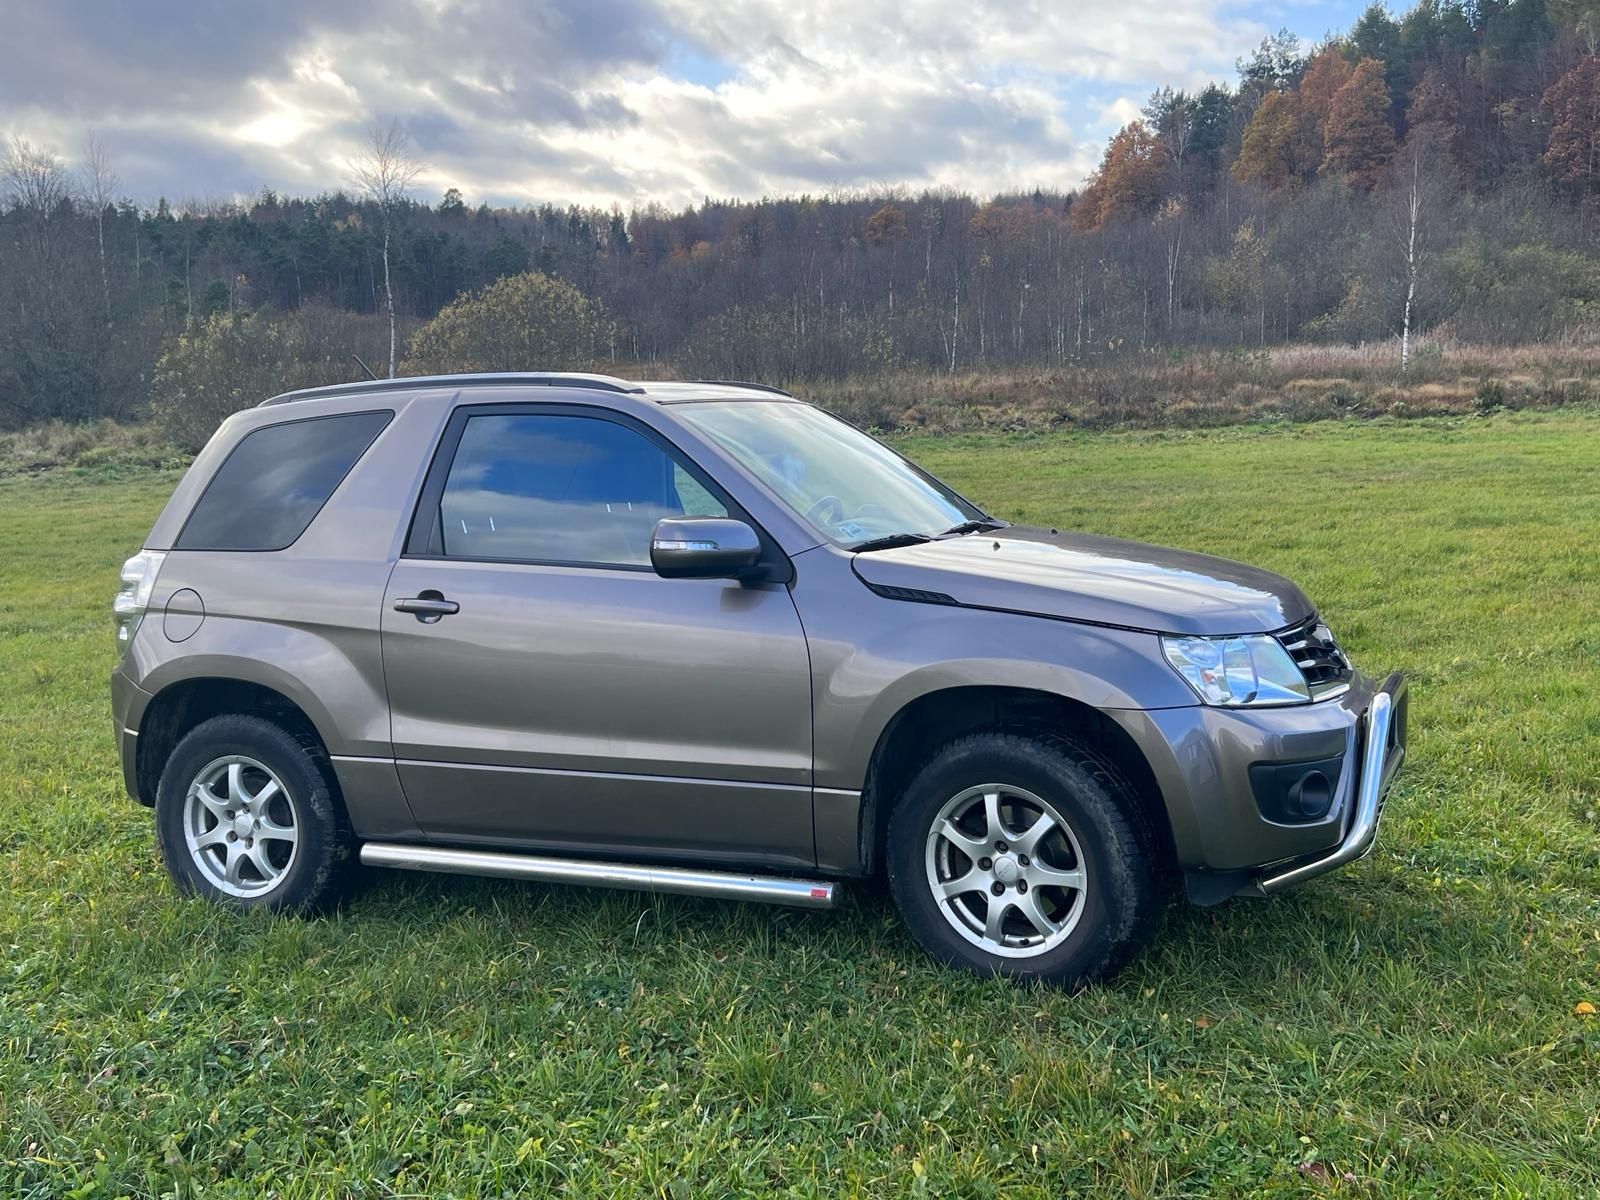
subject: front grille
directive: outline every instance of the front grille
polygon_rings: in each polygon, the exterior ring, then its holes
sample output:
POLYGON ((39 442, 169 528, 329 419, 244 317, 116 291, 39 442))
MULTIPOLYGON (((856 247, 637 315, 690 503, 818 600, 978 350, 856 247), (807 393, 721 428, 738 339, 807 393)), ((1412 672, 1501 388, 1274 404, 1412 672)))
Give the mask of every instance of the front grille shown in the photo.
POLYGON ((1328 628, 1317 619, 1313 618, 1301 625, 1276 635, 1282 645, 1302 671, 1313 699, 1319 699, 1344 689, 1352 677, 1352 668, 1328 628))

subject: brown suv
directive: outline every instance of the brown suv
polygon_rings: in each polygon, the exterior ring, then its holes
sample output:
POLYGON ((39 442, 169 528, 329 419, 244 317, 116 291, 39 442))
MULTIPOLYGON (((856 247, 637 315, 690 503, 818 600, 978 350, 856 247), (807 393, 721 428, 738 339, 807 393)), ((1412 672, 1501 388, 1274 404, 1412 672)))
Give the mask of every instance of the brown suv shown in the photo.
POLYGON ((773 388, 723 383, 636 383, 598 376, 531 374, 404 379, 291 393, 229 418, 196 460, 123 575, 115 610, 123 656, 111 680, 115 725, 129 792, 154 809, 160 846, 178 886, 241 905, 305 911, 333 899, 353 862, 831 906, 837 879, 885 872, 911 931, 940 960, 983 971, 1075 982, 1114 970, 1138 945, 1178 874, 1196 903, 1274 891, 1356 859, 1372 845, 1385 792, 1404 754, 1406 689, 1398 675, 1379 686, 1354 671, 1300 589, 1272 573, 1210 557, 1073 532, 1017 527, 992 517, 866 434, 773 388))

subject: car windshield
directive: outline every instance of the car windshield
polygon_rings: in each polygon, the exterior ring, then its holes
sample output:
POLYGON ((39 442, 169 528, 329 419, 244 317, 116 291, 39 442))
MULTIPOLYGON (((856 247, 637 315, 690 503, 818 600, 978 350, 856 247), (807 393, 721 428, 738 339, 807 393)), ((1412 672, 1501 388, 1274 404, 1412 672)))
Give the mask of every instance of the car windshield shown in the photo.
POLYGON ((936 535, 973 520, 983 519, 984 514, 885 446, 845 422, 802 403, 718 402, 680 404, 678 412, 686 422, 717 444, 776 493, 821 535, 850 549, 901 534, 936 535))

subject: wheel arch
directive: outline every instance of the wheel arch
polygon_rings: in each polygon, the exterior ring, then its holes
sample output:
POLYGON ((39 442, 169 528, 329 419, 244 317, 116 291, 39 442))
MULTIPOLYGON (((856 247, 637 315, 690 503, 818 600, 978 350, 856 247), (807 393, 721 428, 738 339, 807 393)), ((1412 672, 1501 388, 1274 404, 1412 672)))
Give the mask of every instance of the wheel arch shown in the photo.
POLYGON ((860 857, 865 874, 876 875, 882 870, 890 814, 898 797, 916 773, 940 747, 960 737, 983 732, 1062 734, 1079 738, 1119 770, 1157 835, 1163 870, 1175 873, 1177 860, 1173 830, 1159 783, 1143 752, 1123 728, 1092 705, 1058 693, 1023 687, 965 684, 926 692, 905 703, 884 726, 870 757, 862 797, 859 820, 860 857))
POLYGON ((188 732, 212 717, 233 713, 258 716, 274 722, 324 758, 327 754, 327 741, 310 715, 287 695, 263 683, 234 677, 202 676, 177 680, 163 688, 145 705, 138 732, 135 784, 137 800, 148 807, 154 805, 162 772, 174 748, 188 732))

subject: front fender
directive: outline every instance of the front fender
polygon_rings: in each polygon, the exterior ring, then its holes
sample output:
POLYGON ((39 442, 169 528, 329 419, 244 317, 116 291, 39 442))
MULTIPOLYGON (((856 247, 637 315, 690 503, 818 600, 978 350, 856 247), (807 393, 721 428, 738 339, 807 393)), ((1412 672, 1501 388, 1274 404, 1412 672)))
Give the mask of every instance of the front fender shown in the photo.
POLYGON ((844 558, 822 551, 802 556, 794 593, 812 653, 817 787, 856 790, 863 788, 872 754, 885 728, 898 712, 921 696, 956 687, 995 687, 1029 689, 1067 698, 1101 710, 1194 706, 1194 696, 1161 657, 1158 637, 1147 633, 995 611, 905 601, 879 596, 855 578, 844 558), (830 579, 842 562, 843 576, 830 579))

